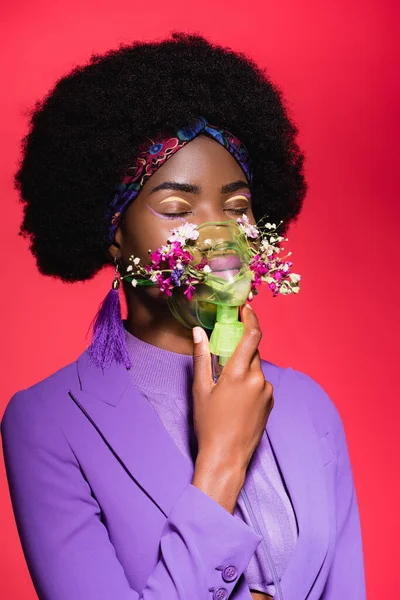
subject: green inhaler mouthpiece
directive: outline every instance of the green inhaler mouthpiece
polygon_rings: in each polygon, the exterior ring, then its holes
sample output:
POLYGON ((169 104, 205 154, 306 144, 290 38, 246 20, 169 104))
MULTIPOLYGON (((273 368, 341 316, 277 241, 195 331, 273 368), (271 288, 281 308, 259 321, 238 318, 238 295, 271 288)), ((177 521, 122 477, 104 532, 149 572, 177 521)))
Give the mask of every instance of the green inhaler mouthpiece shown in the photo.
POLYGON ((239 307, 218 305, 217 310, 216 322, 209 341, 209 346, 212 357, 212 362, 214 382, 218 380, 223 368, 233 354, 243 334, 244 324, 238 320, 239 307))
POLYGON ((244 324, 238 320, 238 307, 219 305, 218 304, 216 322, 212 332, 209 345, 211 353, 220 357, 220 364, 226 364, 227 360, 232 356, 243 334, 244 324))
POLYGON ((239 319, 239 307, 246 302, 251 289, 253 273, 249 266, 252 255, 248 240, 237 222, 232 220, 223 222, 207 222, 198 226, 199 236, 189 249, 194 258, 192 266, 208 264, 209 273, 204 281, 198 284, 190 301, 178 288, 168 300, 170 310, 181 323, 190 328, 198 325, 211 331, 209 345, 212 356, 212 362, 214 381, 218 380, 223 368, 233 354, 243 334, 244 325, 239 319))

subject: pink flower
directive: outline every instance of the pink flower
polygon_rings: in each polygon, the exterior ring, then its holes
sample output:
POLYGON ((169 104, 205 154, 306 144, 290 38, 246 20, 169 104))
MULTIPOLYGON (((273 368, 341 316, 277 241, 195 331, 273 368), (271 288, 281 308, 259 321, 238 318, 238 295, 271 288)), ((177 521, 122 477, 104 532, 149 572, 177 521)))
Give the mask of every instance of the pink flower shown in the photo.
POLYGON ((199 236, 199 231, 196 229, 197 225, 186 222, 182 225, 178 227, 171 230, 172 235, 168 239, 169 242, 174 242, 185 243, 187 239, 196 240, 199 236))
POLYGON ((276 283, 272 282, 268 284, 268 288, 272 291, 275 293, 272 295, 276 295, 278 290, 276 283))
POLYGON ((161 251, 159 250, 152 252, 150 256, 150 259, 153 264, 158 266, 160 261, 161 261, 161 251))
POLYGON ((162 292, 165 292, 168 296, 172 296, 172 294, 171 290, 173 289, 173 285, 171 283, 171 277, 166 278, 164 279, 160 273, 157 277, 159 288, 162 292))
POLYGON ((256 226, 251 224, 250 224, 248 216, 244 213, 241 217, 237 218, 237 222, 238 222, 242 230, 245 232, 246 236, 255 239, 259 236, 259 232, 256 226))
POLYGON ((193 296, 193 294, 195 290, 195 285, 193 285, 193 282, 196 281, 192 278, 189 278, 191 279, 187 282, 186 283, 187 287, 185 291, 184 292, 185 295, 187 295, 188 300, 191 300, 193 296))

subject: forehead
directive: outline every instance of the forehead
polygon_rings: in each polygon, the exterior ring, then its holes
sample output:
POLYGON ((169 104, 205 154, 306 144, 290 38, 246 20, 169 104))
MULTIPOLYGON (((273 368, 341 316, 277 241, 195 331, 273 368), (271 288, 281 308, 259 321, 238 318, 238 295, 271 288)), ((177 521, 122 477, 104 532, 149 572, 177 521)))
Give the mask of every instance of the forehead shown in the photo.
POLYGON ((146 183, 146 187, 149 183, 152 187, 163 181, 172 179, 186 182, 199 183, 208 181, 220 184, 228 183, 233 180, 242 178, 246 181, 245 173, 230 152, 218 142, 205 135, 201 134, 180 149, 159 168, 146 183))

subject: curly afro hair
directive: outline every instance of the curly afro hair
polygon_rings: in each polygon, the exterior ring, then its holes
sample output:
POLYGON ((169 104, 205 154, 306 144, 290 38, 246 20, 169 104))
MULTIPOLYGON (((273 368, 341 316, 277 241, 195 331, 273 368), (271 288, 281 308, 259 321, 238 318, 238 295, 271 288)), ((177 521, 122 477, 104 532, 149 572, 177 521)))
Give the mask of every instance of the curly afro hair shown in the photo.
POLYGON ((138 146, 161 129, 175 131, 202 114, 210 123, 229 130, 246 145, 252 158, 254 175, 252 194, 254 215, 257 221, 266 214, 273 223, 283 220, 281 234, 285 233, 290 222, 298 218, 307 187, 303 173, 304 156, 296 142, 297 128, 288 115, 281 92, 264 71, 245 55, 211 43, 200 35, 174 32, 170 38, 155 42, 136 42, 113 49, 102 55, 93 54, 86 65, 76 67, 68 74, 58 80, 42 101, 37 100, 29 115, 29 131, 22 141, 22 157, 13 181, 24 205, 24 214, 19 234, 30 239, 30 249, 35 257, 39 272, 69 282, 91 279, 104 265, 110 264, 107 214, 116 186, 134 159, 138 146))

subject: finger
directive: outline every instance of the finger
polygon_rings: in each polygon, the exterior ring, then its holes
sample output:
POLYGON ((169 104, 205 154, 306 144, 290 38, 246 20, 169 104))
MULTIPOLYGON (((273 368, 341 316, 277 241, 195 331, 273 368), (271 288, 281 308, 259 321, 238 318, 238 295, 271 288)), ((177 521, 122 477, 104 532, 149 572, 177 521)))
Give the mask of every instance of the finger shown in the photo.
POLYGON ((251 361, 250 366, 250 370, 255 371, 257 370, 262 371, 262 366, 260 353, 258 348, 257 348, 251 361))
MULTIPOLYGON (((250 363, 250 370, 257 370, 262 371, 261 363, 261 359, 258 346, 257 347, 253 356, 250 363)), ((242 313, 243 309, 247 306, 251 309, 253 308, 248 304, 246 305, 241 306, 240 309, 240 317, 242 321, 242 313)))
POLYGON ((192 388, 194 394, 200 394, 208 392, 213 383, 211 356, 209 349, 209 343, 207 335, 203 328, 197 326, 192 329, 193 339, 193 379, 192 388))
POLYGON ((258 345, 261 339, 262 334, 259 325, 258 319, 256 315, 249 305, 246 304, 242 311, 242 319, 244 326, 244 331, 242 336, 234 353, 226 365, 225 369, 228 367, 242 372, 248 370, 253 360, 258 349, 258 345))

